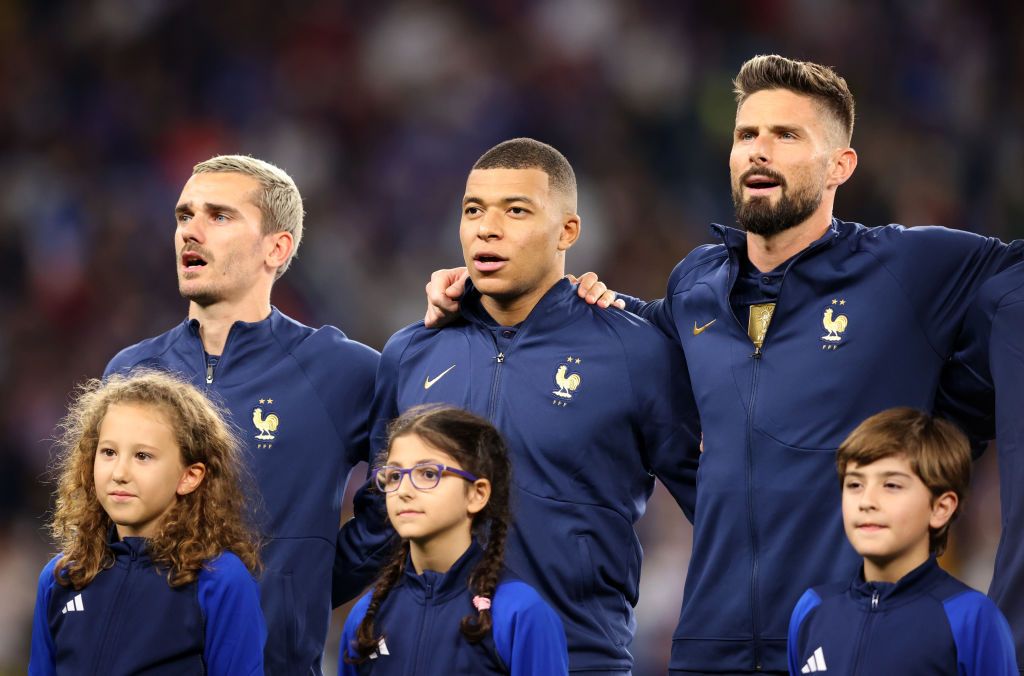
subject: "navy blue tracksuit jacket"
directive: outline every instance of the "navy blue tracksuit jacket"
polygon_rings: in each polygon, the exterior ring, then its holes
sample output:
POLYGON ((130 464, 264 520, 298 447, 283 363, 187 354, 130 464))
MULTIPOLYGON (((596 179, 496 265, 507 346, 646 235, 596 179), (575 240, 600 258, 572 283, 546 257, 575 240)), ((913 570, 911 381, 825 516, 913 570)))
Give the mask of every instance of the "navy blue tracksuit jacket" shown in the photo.
POLYGON ((59 556, 51 560, 40 574, 32 633, 30 676, 121 674, 241 676, 257 676, 263 673, 263 648, 267 630, 260 609, 257 585, 244 565, 233 553, 223 553, 201 570, 196 581, 173 589, 168 583, 165 571, 154 566, 145 550, 145 538, 129 537, 119 541, 110 544, 115 565, 100 572, 87 586, 78 590, 57 583, 54 572, 59 556))
POLYGON ((1024 330, 1024 263, 1014 266, 994 277, 984 285, 968 312, 954 358, 944 374, 939 405, 940 412, 962 421, 973 438, 980 439, 996 439, 999 467, 1002 533, 996 555, 995 568, 989 594, 1009 621, 1016 645, 1018 669, 1024 674, 1024 494, 1020 487, 1024 477, 1024 330))
POLYGON ((342 656, 339 660, 339 676, 371 675, 376 676, 422 676, 470 674, 477 676, 508 674, 515 676, 559 676, 567 673, 568 661, 564 631, 559 617, 528 584, 504 575, 492 599, 492 631, 476 644, 470 643, 459 629, 462 618, 476 615, 468 585, 469 576, 482 556, 482 549, 474 543, 446 574, 429 571, 417 574, 409 559, 402 577, 383 602, 375 618, 374 626, 383 639, 375 656, 360 664, 346 664, 343 659, 346 647, 351 645, 371 599, 369 592, 353 607, 346 621, 341 643, 342 656))
POLYGON ((872 676, 882 674, 902 674, 920 676, 1016 676, 1012 641, 1007 623, 990 599, 960 582, 941 569, 934 559, 930 559, 895 583, 865 582, 861 573, 850 583, 826 585, 807 590, 793 611, 789 631, 789 672, 794 675, 823 672, 831 676, 872 676))
POLYGON ((806 587, 851 577, 860 561, 843 534, 834 452, 851 430, 870 415, 897 405, 932 410, 943 365, 950 356, 966 308, 984 280, 1021 258, 1019 242, 1008 246, 995 239, 938 227, 905 228, 896 225, 874 228, 835 220, 821 238, 775 271, 758 275, 757 282, 777 300, 760 350, 748 335, 748 318, 734 313, 732 294, 747 257, 745 232, 715 225, 721 243, 697 248, 678 265, 670 277, 667 298, 636 308, 682 346, 700 417, 704 452, 700 455, 694 538, 680 619, 673 641, 670 669, 703 672, 785 671, 788 614, 806 587))
POLYGON ((489 418, 506 438, 512 455, 514 528, 510 534, 506 562, 512 572, 539 591, 561 616, 566 630, 571 670, 620 672, 632 668, 628 648, 635 626, 632 609, 637 600, 642 554, 633 526, 644 512, 656 475, 669 489, 689 517, 692 513, 698 440, 694 407, 679 350, 647 322, 625 312, 589 307, 563 279, 549 290, 523 323, 515 327, 498 327, 482 308, 479 293, 468 283, 459 321, 439 330, 427 330, 420 322, 395 333, 383 350, 374 403, 373 444, 376 450, 384 447, 387 422, 418 403, 448 403, 489 418))
POLYGON ((340 575, 335 575, 335 602, 356 597, 374 578, 381 561, 372 555, 386 553, 389 531, 362 528, 369 521, 356 518, 339 533, 340 509, 347 478, 354 465, 368 459, 368 412, 379 355, 376 351, 346 338, 338 329, 328 326, 314 331, 273 309, 268 319, 253 323, 237 322, 231 327, 222 356, 205 355, 197 320, 186 321, 166 333, 122 350, 109 364, 104 375, 143 366, 179 372, 226 407, 245 444, 245 455, 261 495, 254 497, 263 535, 269 539, 262 553, 265 567, 260 579, 262 605, 269 632, 265 657, 266 674, 319 674, 332 604, 332 570, 337 560, 340 575))

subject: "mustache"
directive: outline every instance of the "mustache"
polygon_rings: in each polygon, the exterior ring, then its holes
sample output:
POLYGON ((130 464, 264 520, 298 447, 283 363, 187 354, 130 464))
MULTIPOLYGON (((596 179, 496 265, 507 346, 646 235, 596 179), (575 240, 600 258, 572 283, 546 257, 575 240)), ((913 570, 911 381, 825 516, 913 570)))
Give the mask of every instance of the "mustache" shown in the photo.
POLYGON ((200 245, 191 243, 184 246, 178 253, 178 258, 179 258, 186 253, 195 253, 202 257, 207 263, 212 262, 213 258, 211 253, 200 245))
POLYGON ((780 186, 785 187, 787 186, 784 176, 775 170, 768 168, 760 168, 752 167, 743 173, 739 178, 739 182, 741 185, 745 185, 747 179, 753 175, 763 176, 777 182, 780 186))

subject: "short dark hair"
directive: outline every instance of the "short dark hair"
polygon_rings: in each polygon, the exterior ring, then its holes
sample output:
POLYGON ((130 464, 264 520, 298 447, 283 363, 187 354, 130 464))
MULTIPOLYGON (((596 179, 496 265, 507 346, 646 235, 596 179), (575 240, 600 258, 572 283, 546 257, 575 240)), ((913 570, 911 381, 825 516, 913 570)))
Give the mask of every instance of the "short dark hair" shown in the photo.
POLYGON ((574 210, 577 199, 577 186, 575 174, 572 167, 564 155, 552 146, 534 139, 522 137, 504 141, 491 148, 480 157, 473 166, 472 170, 503 169, 538 169, 548 174, 550 186, 567 196, 574 210))
POLYGON ((845 142, 848 146, 851 141, 855 118, 855 103, 845 79, 829 67, 811 62, 799 61, 773 54, 755 56, 744 63, 733 82, 738 107, 742 105, 747 98, 758 91, 774 89, 783 89, 814 98, 840 125, 845 134, 845 142))
POLYGON ((964 434, 954 424, 909 407, 897 407, 880 412, 863 421, 844 441, 838 450, 836 461, 837 471, 842 483, 850 463, 864 466, 889 457, 904 457, 935 498, 948 491, 954 492, 958 498, 958 506, 945 526, 930 531, 930 553, 940 556, 946 548, 949 527, 959 514, 966 496, 971 474, 971 456, 970 445, 964 434))

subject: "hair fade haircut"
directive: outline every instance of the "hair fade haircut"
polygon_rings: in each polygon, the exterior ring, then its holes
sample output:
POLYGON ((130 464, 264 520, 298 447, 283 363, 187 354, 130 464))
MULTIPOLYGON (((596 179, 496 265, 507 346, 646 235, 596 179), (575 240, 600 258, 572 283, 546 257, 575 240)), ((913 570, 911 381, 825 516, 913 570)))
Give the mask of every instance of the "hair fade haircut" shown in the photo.
POLYGON ((225 551, 234 552, 254 575, 260 570, 259 539, 248 520, 245 497, 249 483, 242 471, 243 463, 239 442, 225 421, 225 414, 188 381, 161 371, 141 369, 126 375, 112 375, 105 381, 94 379, 82 384, 59 428, 58 451, 54 471, 57 483, 55 508, 49 526, 63 553, 55 568, 56 582, 79 589, 90 583, 101 570, 115 563, 107 545, 109 533, 114 524, 101 505, 95 490, 94 467, 100 426, 111 405, 126 404, 151 407, 165 415, 173 430, 183 464, 205 463, 205 478, 193 492, 178 496, 156 535, 147 542, 147 550, 155 565, 166 570, 169 583, 173 588, 195 581, 202 566, 225 551))
POLYGON ((548 175, 550 187, 566 196, 571 209, 575 212, 577 208, 577 184, 574 170, 564 155, 552 146, 534 139, 522 137, 504 141, 496 145, 484 153, 473 166, 472 170, 503 169, 539 169, 548 175))
POLYGON ((855 118, 855 102, 845 79, 835 72, 832 68, 811 62, 793 60, 774 54, 755 56, 744 63, 733 82, 737 105, 741 106, 749 96, 761 90, 782 89, 814 98, 832 117, 844 134, 842 138, 846 146, 851 144, 855 118))
POLYGON ((838 449, 836 464, 841 483, 851 462, 861 467, 889 457, 904 457, 935 499, 947 491, 953 491, 958 497, 958 507, 944 526, 930 530, 930 552, 937 557, 945 551, 950 526, 962 510, 967 493, 971 471, 971 450, 967 438, 954 424, 909 407, 887 409, 866 419, 850 434, 838 449))
POLYGON ((254 204, 259 208, 262 218, 262 231, 264 235, 287 231, 292 235, 294 244, 291 254, 277 272, 277 279, 289 268, 297 252, 302 239, 304 213, 301 195, 293 179, 282 169, 268 162, 244 155, 221 155, 194 165, 192 176, 207 173, 239 173, 253 178, 259 182, 260 188, 253 197, 254 204))
MULTIPOLYGON (((448 406, 426 405, 412 408, 389 425, 388 449, 397 438, 414 434, 427 444, 451 456, 464 470, 491 482, 491 495, 485 507, 473 517, 472 534, 484 547, 484 555, 469 576, 468 585, 473 594, 493 599, 503 565, 506 539, 511 522, 510 504, 511 466, 507 447, 501 435, 489 421, 461 409, 448 406)), ((376 650, 381 639, 374 626, 374 619, 381 605, 402 575, 409 553, 408 541, 400 541, 389 561, 384 565, 375 585, 366 613, 358 628, 354 644, 345 647, 344 660, 349 663, 362 663, 376 650)), ((459 629, 470 643, 478 643, 492 630, 492 612, 487 609, 473 612, 462 619, 459 629)), ((376 459, 374 467, 385 466, 388 453, 386 449, 376 459)))

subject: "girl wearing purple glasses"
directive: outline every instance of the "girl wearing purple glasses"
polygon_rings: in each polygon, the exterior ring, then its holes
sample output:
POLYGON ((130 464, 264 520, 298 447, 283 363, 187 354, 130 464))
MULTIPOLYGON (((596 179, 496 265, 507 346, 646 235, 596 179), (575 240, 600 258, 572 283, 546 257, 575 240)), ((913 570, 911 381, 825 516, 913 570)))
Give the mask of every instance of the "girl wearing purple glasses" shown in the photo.
POLYGON ((510 575, 503 567, 505 540, 510 525, 509 492, 511 469, 504 440, 488 421, 453 407, 416 407, 392 422, 387 450, 379 457, 374 474, 375 486, 385 494, 389 519, 401 538, 390 561, 385 564, 373 589, 356 603, 345 624, 339 674, 406 674, 414 664, 418 673, 529 674, 567 674, 568 666, 566 643, 561 620, 532 587, 510 575))

